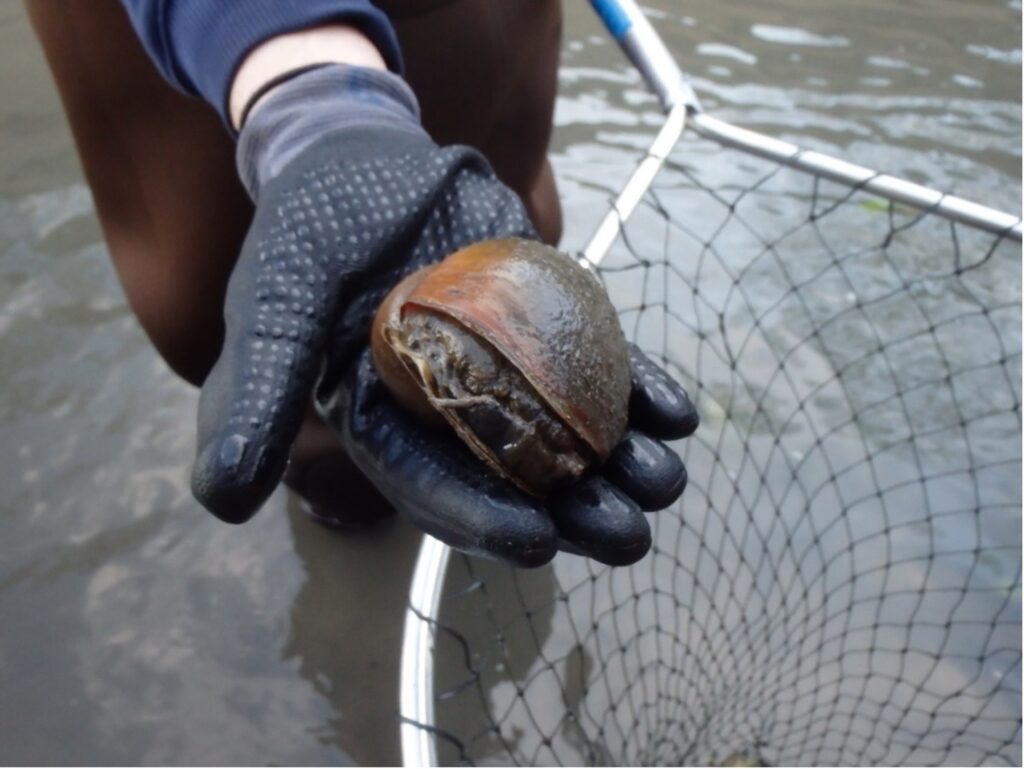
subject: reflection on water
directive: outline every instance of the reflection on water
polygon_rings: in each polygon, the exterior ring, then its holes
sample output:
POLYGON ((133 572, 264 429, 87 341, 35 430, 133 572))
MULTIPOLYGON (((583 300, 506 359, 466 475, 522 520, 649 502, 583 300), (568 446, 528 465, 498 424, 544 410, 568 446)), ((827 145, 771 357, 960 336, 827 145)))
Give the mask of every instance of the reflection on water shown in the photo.
POLYGON ((396 764, 400 762, 395 697, 399 687, 398 666, 401 639, 396 631, 403 620, 411 567, 421 536, 410 526, 396 522, 383 531, 327 536, 321 527, 293 509, 290 514, 296 554, 306 568, 305 580, 293 598, 288 619, 289 635, 280 652, 282 662, 297 664, 296 670, 331 707, 323 719, 303 724, 310 740, 347 753, 359 764, 396 764))
MULTIPOLYGON (((540 723, 556 723, 560 718, 561 702, 527 702, 518 696, 520 683, 528 680, 540 661, 541 650, 551 636, 557 584, 551 565, 529 571, 513 571, 484 560, 455 558, 449 579, 441 627, 458 628, 454 633, 439 632, 436 675, 439 690, 449 692, 438 702, 438 724, 458 725, 458 734, 473 735, 467 749, 475 757, 521 755, 520 740, 532 717, 540 723), (493 727, 493 714, 480 707, 478 697, 457 696, 469 687, 494 703, 493 711, 501 721, 512 725, 511 730, 497 731, 493 727)), ((456 744, 442 741, 442 761, 448 765, 459 760, 456 744)), ((544 689, 545 696, 561 687, 544 689)))
MULTIPOLYGON (((391 763, 397 760, 397 660, 404 595, 418 536, 402 524, 356 539, 325 532, 293 511, 282 492, 246 527, 228 528, 211 519, 190 499, 187 482, 196 396, 159 362, 128 310, 110 267, 51 84, 18 3, 0 5, 0 48, 5 76, 0 121, 0 360, 5 386, 0 408, 1 483, 0 634, 0 757, 9 763, 391 763)), ((732 605, 709 552, 746 558, 743 584, 837 581, 869 592, 879 579, 935 584, 963 571, 965 552, 988 548, 972 567, 978 585, 1002 589, 1019 581, 1019 508, 973 529, 972 508, 992 509, 1020 497, 1019 470, 998 464, 998 455, 1019 426, 988 422, 968 436, 971 454, 991 460, 991 469, 970 488, 956 474, 964 438, 947 433, 950 389, 979 387, 970 376, 922 396, 899 421, 884 409, 864 412, 876 471, 900 479, 914 458, 900 448, 901 429, 931 427, 949 473, 944 479, 861 501, 865 452, 853 455, 839 423, 852 405, 871 407, 870 387, 848 394, 826 387, 808 402, 813 416, 784 425, 769 421, 786 406, 756 374, 770 371, 797 331, 854 296, 835 272, 814 278, 820 265, 801 261, 786 275, 764 259, 755 278, 767 289, 733 302, 722 334, 755 373, 728 418, 738 426, 716 447, 692 441, 688 462, 725 454, 738 459, 686 498, 691 506, 740 489, 746 517, 764 475, 791 476, 794 463, 812 494, 836 468, 852 467, 830 491, 856 503, 860 550, 870 555, 877 533, 896 519, 905 565, 852 578, 852 561, 842 555, 852 523, 845 519, 798 527, 755 516, 747 529, 720 529, 713 518, 660 519, 658 537, 675 548, 650 557, 644 583, 564 557, 547 569, 510 576, 477 561, 458 565, 454 579, 488 587, 487 623, 466 621, 481 605, 479 587, 446 605, 452 622, 476 628, 473 641, 494 654, 476 662, 480 688, 510 729, 494 735, 483 712, 454 697, 442 706, 473 728, 481 756, 497 756, 505 740, 545 761, 554 753, 606 763, 605 742, 625 739, 634 716, 645 734, 694 716, 683 682, 735 704, 757 693, 734 685, 747 670, 793 653, 786 623, 771 626, 785 591, 766 589, 760 604, 732 605), (635 623, 672 629, 629 650, 673 661, 664 686, 681 694, 653 711, 641 707, 655 671, 632 676, 620 631, 635 623), (778 322, 751 334, 750 319, 765 316, 770 289, 791 280, 817 280, 816 305, 777 308, 778 322), (803 458, 772 453, 774 434, 806 435, 808 422, 835 425, 838 440, 803 458), (788 536, 794 553, 825 553, 822 560, 758 562, 755 550, 788 536), (599 678, 624 696, 625 722, 609 717, 588 683, 599 678), (925 535, 944 553, 925 567, 909 557, 925 535), (693 594, 692 613, 716 618, 713 624, 688 623, 672 595, 693 594), (921 494, 943 515, 941 524, 897 513, 922 509, 921 494), (591 629, 593 609, 638 613, 591 629), (550 745, 532 742, 530 713, 541 714, 550 745), (763 468, 742 461, 746 450, 774 458, 763 468), (692 652, 707 647, 723 650, 712 665, 692 652), (669 593, 645 592, 644 584, 671 584, 669 593), (520 698, 515 682, 541 683, 520 698)), ((710 109, 728 120, 1014 211, 1020 205, 1020 6, 1014 2, 859 2, 688 3, 682 16, 668 0, 646 3, 710 109)), ((568 3, 565 54, 553 150, 566 208, 566 248, 579 248, 659 123, 656 105, 581 4, 568 3)), ((659 193, 664 208, 689 229, 667 244, 697 257, 711 233, 738 265, 754 256, 738 229, 714 230, 720 210, 692 190, 695 180, 728 193, 743 190, 756 170, 744 159, 694 140, 659 193)), ((845 365, 856 383, 898 377, 903 388, 933 360, 909 344, 895 354, 908 364, 889 372, 880 359, 846 359, 870 330, 849 314, 822 346, 800 346, 798 395, 845 365)), ((939 255, 916 238, 897 245, 921 271, 914 302, 939 320, 945 308, 1019 303, 1019 251, 966 298, 951 281, 929 276, 939 255)), ((647 282, 632 272, 615 284, 622 304, 662 288, 690 329, 706 329, 733 287, 720 269, 691 273, 709 303, 692 302, 692 286, 674 279, 647 282)), ((725 423, 731 378, 699 354, 691 334, 670 334, 672 355, 692 387, 700 379, 707 424, 725 423)), ((811 192, 784 176, 762 189, 760 227, 765 240, 806 210, 811 192)), ((939 700, 962 690, 980 697, 1014 662, 997 652, 928 682, 939 700)), ((954 343, 959 338, 991 339, 983 317, 940 328, 933 343, 968 371, 987 347, 954 343)), ((868 256, 856 263, 859 301, 880 297, 901 279, 868 256)), ((852 250, 881 212, 870 202, 844 213, 844 241, 852 250)), ((664 325, 639 311, 625 316, 631 332, 665 343, 664 325)), ((666 234, 640 214, 633 238, 663 254, 666 234)), ((886 607, 886 611, 946 616, 950 598, 886 607)), ((897 331, 910 317, 895 303, 875 307, 897 331)), ((902 692, 853 676, 855 683, 901 703, 902 692)), ((898 630, 882 628, 871 643, 899 649, 898 630)), ((854 630, 878 608, 867 606, 840 618, 854 630)), ((457 677, 458 643, 441 660, 443 675, 457 677)), ((1019 621, 1020 595, 1010 591, 1002 618, 1019 621)), ((752 741, 766 725, 723 722, 752 741)), ((806 501, 795 491, 777 507, 794 516, 806 501)), ((899 703, 902 729, 926 729, 899 703)), ((673 745, 654 745, 647 759, 672 756, 673 745)), ((870 664, 926 665, 890 657, 870 664)), ((824 665, 819 696, 831 696, 824 665)), ((992 638, 1014 652, 1020 640, 992 638)))

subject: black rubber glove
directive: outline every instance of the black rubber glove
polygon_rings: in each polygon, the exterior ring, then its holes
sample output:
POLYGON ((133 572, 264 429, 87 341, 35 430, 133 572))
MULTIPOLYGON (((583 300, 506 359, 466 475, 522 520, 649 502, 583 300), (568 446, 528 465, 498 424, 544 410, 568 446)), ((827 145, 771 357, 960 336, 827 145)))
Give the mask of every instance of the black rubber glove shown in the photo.
POLYGON ((650 549, 651 532, 643 511, 660 510, 675 501, 685 488, 686 472, 678 456, 658 439, 675 439, 691 434, 697 425, 697 414, 684 390, 633 346, 631 353, 634 374, 630 413, 630 430, 599 473, 543 501, 526 494, 484 466, 453 433, 427 429, 396 405, 379 380, 366 349, 333 396, 321 403, 329 424, 336 428, 352 459, 391 503, 427 532, 459 550, 496 557, 519 566, 538 566, 550 560, 559 548, 614 565, 626 565, 640 559, 650 549), (646 424, 647 434, 637 428, 646 424))
MULTIPOLYGON (((546 508, 495 477, 463 447, 446 436, 426 433, 402 414, 382 390, 365 354, 372 314, 386 292, 406 274, 474 242, 496 237, 535 236, 517 197, 496 179, 481 155, 466 147, 439 148, 422 132, 384 116, 374 124, 333 122, 271 173, 256 173, 257 212, 228 286, 225 348, 203 387, 199 416, 199 443, 192 481, 195 496, 221 519, 238 523, 251 517, 278 483, 314 387, 354 461, 393 503, 426 530, 459 548, 489 553, 517 563, 536 565, 553 557, 557 542, 610 563, 632 562, 649 548, 650 531, 640 509, 665 506, 680 492, 686 475, 677 456, 661 443, 633 432, 608 462, 605 479, 592 479, 550 501, 546 508)), ((695 426, 695 411, 683 393, 655 366, 635 359, 634 404, 648 435, 674 439, 695 426), (673 421, 687 427, 664 430, 673 421)))

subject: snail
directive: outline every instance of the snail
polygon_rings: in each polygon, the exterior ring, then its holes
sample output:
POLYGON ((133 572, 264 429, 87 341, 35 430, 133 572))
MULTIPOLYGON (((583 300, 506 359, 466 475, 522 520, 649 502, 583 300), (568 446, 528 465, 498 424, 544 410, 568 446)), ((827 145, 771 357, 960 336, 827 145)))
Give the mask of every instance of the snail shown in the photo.
POLYGON ((430 424, 451 426, 474 453, 490 467, 533 496, 543 497, 573 482, 605 461, 625 432, 630 391, 629 351, 614 308, 596 277, 565 254, 539 243, 516 238, 478 242, 408 276, 389 293, 377 310, 370 333, 374 365, 386 387, 400 404, 430 424))

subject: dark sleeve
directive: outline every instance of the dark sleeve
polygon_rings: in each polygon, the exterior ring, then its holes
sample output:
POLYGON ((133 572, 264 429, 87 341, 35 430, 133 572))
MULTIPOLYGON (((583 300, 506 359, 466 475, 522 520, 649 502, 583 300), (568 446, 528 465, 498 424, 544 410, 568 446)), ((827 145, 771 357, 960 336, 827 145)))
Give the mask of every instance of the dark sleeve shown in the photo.
POLYGON ((245 55, 260 42, 280 34, 330 22, 344 22, 358 27, 377 47, 392 71, 401 73, 402 65, 397 39, 387 16, 368 0, 121 0, 144 47, 166 79, 181 90, 201 97, 214 106, 228 125, 227 108, 228 92, 235 73, 245 55))

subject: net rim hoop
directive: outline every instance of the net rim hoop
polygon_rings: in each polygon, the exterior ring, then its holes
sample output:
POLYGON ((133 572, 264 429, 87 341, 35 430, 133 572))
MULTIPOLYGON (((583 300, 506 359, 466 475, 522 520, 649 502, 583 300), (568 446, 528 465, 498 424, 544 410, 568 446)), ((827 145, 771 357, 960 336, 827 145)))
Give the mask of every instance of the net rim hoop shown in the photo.
POLYGON ((437 749, 433 731, 434 722, 433 701, 433 658, 436 635, 436 619, 439 613, 441 595, 451 551, 447 545, 429 535, 424 534, 417 558, 410 587, 403 632, 400 668, 400 736, 403 767, 438 766, 437 749))

